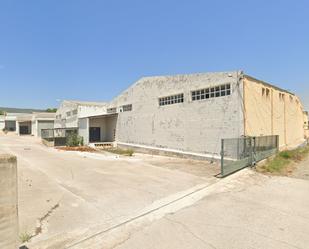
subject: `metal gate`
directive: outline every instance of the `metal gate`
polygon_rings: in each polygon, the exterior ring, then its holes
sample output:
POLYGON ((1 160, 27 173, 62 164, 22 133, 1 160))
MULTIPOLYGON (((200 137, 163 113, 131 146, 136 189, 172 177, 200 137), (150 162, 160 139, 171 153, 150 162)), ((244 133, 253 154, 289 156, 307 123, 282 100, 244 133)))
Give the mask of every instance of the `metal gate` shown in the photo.
POLYGON ((222 139, 221 144, 221 176, 223 177, 231 174, 239 170, 252 165, 277 153, 279 149, 279 136, 275 135, 275 136, 246 137, 240 138, 222 139))

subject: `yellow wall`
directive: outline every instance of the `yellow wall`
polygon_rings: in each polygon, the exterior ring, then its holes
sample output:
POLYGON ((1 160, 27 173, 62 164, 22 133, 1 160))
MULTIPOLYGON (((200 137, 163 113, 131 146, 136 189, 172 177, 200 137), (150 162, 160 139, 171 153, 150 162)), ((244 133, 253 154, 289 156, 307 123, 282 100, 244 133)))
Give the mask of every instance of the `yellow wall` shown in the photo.
POLYGON ((284 91, 282 91, 276 88, 247 76, 244 77, 244 98, 245 126, 245 136, 279 135, 279 144, 281 148, 290 148, 295 147, 304 142, 304 125, 303 107, 298 97, 284 91))

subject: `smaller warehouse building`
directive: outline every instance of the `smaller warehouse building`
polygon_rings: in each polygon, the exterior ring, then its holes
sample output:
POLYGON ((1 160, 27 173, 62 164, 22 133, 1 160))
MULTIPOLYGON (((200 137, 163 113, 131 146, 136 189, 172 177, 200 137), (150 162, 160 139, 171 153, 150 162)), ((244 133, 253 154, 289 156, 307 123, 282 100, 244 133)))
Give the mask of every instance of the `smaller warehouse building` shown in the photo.
POLYGON ((80 120, 86 117, 101 115, 106 114, 107 110, 107 104, 104 102, 90 102, 82 101, 64 100, 61 104, 56 113, 55 125, 54 127, 55 129, 64 128, 74 128, 78 129, 81 124, 79 124, 80 120))
POLYGON ((16 132, 17 124, 16 125, 17 119, 20 115, 21 116, 25 115, 25 113, 6 113, 4 118, 5 122, 4 129, 7 131, 12 132, 16 132))
MULTIPOLYGON (((30 109, 16 108, 0 107, 1 114, 3 114, 4 115, 0 115, 0 128, 1 130, 5 130, 9 132, 16 132, 17 134, 17 129, 19 129, 19 127, 17 125, 17 119, 18 119, 23 116, 33 114, 31 113, 43 112, 45 112, 44 111, 36 109, 30 109)), ((28 126, 28 125, 29 124, 25 123, 22 129, 26 129, 28 128, 24 128, 28 126)))
POLYGON ((18 116, 17 119, 16 133, 20 135, 32 135, 37 137, 41 137, 41 130, 44 129, 50 129, 54 128, 54 122, 56 114, 54 113, 40 112, 38 113, 26 114, 18 116))

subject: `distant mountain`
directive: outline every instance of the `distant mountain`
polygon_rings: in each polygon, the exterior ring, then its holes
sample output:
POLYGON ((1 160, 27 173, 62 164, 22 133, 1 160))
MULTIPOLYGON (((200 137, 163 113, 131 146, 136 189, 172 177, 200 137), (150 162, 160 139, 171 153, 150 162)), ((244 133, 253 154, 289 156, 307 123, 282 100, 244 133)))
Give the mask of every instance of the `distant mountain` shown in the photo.
POLYGON ((46 110, 35 109, 31 109, 17 108, 1 107, 0 108, 0 112, 3 111, 9 113, 25 113, 40 112, 45 112, 46 110))

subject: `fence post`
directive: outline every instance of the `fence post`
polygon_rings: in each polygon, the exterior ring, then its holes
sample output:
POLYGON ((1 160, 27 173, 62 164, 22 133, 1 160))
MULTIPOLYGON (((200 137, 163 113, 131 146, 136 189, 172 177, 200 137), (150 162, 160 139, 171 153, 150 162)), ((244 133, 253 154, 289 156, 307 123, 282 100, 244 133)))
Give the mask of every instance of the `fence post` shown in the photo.
POLYGON ((279 151, 279 135, 277 135, 276 138, 276 142, 277 154, 279 151))
POLYGON ((221 156, 221 174, 223 177, 224 173, 224 139, 221 139, 221 154, 220 152, 221 156))
POLYGON ((250 162, 251 166, 254 166, 254 157, 255 143, 255 137, 253 137, 249 140, 251 140, 250 144, 251 146, 251 151, 250 149, 251 157, 251 164, 250 162))

